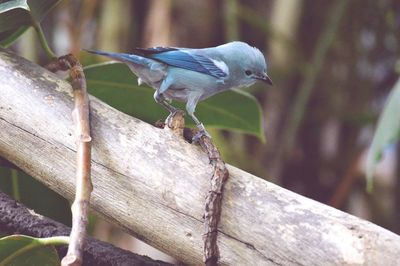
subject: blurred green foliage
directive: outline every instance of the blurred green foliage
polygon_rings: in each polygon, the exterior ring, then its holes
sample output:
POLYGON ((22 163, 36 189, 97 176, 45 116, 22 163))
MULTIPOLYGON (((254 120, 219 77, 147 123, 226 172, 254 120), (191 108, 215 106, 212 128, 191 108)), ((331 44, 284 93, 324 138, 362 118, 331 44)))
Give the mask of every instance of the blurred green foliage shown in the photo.
POLYGON ((57 238, 47 238, 43 239, 20 235, 12 235, 0 239, 0 265, 9 266, 13 265, 18 266, 37 266, 41 265, 46 266, 56 266, 60 265, 60 260, 57 252, 54 246, 50 245, 51 243, 56 244, 66 244, 65 237, 57 238))
POLYGON ((378 122, 378 123, 368 154, 366 165, 367 181, 368 181, 367 186, 368 191, 372 191, 373 182, 372 178, 373 178, 375 168, 378 162, 382 159, 382 155, 385 149, 389 146, 395 144, 399 140, 400 136, 400 78, 393 88, 388 98, 378 122))
POLYGON ((68 201, 53 191, 47 188, 47 187, 30 176, 21 171, 15 170, 10 168, 0 167, 0 189, 7 194, 14 196, 16 195, 16 191, 20 198, 18 200, 29 208, 42 215, 46 216, 70 226, 71 224, 71 220, 70 207, 68 201), (17 178, 17 182, 13 182, 13 178, 17 178), (13 177, 12 171, 16 172, 13 177))
POLYGON ((47 14, 60 0, 0 0, 0 45, 4 47, 8 47, 10 45, 20 36, 24 33, 29 26, 36 26, 36 23, 39 23, 47 14))

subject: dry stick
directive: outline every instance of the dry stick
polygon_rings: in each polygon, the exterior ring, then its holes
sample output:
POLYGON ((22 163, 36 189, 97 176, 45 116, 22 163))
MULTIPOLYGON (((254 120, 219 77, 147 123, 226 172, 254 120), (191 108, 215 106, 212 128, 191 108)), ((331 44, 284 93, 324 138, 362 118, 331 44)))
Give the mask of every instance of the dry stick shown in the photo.
POLYGON ((204 218, 204 231, 203 240, 204 244, 203 249, 204 261, 207 266, 217 265, 219 256, 217 241, 218 226, 220 219, 222 207, 222 194, 224 185, 229 176, 229 173, 224 162, 221 158, 221 156, 217 148, 209 137, 203 136, 199 143, 203 149, 208 155, 210 162, 214 167, 214 171, 211 180, 211 187, 206 198, 204 218))
MULTIPOLYGON (((220 219, 222 207, 222 194, 224 185, 229 176, 229 173, 221 156, 217 148, 209 137, 204 136, 200 138, 199 144, 207 154, 210 161, 214 168, 214 171, 210 181, 211 185, 210 189, 206 197, 205 204, 204 222, 203 247, 203 260, 207 266, 213 266, 218 264, 219 252, 217 242, 218 226, 220 219)), ((166 124, 177 134, 181 136, 183 134, 185 138, 191 140, 194 133, 191 129, 184 130, 184 113, 180 111, 164 124, 158 123, 157 127, 162 127, 166 124)))
POLYGON ((53 72, 60 70, 69 70, 71 79, 75 103, 74 109, 72 113, 76 127, 77 149, 76 193, 75 199, 71 207, 73 220, 72 221, 72 228, 70 236, 70 242, 67 254, 62 261, 62 265, 82 265, 83 248, 85 243, 86 233, 86 228, 88 221, 88 212, 92 185, 90 177, 91 159, 91 142, 89 116, 89 103, 86 85, 86 81, 81 64, 72 54, 60 57, 46 67, 53 72))
POLYGON ((364 149, 358 148, 355 154, 351 160, 349 165, 339 183, 336 187, 332 197, 329 201, 329 206, 340 209, 345 201, 348 197, 352 188, 353 188, 354 184, 357 180, 359 171, 359 162, 363 153, 364 149))
POLYGON ((229 176, 229 173, 223 160, 216 146, 209 137, 205 136, 201 138, 199 143, 210 159, 210 164, 214 166, 214 171, 210 181, 210 189, 206 197, 204 219, 204 226, 203 243, 204 241, 203 251, 204 261, 207 266, 218 265, 219 252, 217 243, 218 225, 220 220, 222 208, 222 194, 224 185, 229 176))

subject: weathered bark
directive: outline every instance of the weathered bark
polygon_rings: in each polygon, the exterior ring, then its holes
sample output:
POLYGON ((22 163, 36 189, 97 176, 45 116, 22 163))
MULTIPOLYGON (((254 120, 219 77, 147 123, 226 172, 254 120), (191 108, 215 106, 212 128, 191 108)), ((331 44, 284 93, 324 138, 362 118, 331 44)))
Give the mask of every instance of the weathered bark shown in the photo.
MULTIPOLYGON (((92 171, 94 189, 91 204, 93 210, 155 247, 189 264, 198 265, 202 264, 202 248, 203 206, 209 187, 209 180, 213 170, 207 157, 198 146, 188 144, 167 129, 159 129, 122 113, 91 97, 91 120, 93 144, 92 171)), ((400 265, 400 237, 378 226, 286 190, 234 167, 228 166, 230 177, 225 185, 218 239, 221 265, 400 265)), ((52 74, 35 65, 4 51, 0 51, 0 81, 1 85, 0 102, 0 155, 19 167, 71 201, 74 193, 75 147, 72 122, 69 116, 73 105, 69 85, 52 74)))

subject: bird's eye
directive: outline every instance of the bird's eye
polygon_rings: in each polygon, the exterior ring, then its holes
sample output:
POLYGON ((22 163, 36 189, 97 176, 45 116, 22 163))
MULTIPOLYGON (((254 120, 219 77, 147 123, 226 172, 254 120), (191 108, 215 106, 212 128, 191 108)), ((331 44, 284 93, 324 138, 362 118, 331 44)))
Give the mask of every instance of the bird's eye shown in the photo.
POLYGON ((246 70, 245 73, 248 77, 249 76, 253 73, 249 70, 246 70))

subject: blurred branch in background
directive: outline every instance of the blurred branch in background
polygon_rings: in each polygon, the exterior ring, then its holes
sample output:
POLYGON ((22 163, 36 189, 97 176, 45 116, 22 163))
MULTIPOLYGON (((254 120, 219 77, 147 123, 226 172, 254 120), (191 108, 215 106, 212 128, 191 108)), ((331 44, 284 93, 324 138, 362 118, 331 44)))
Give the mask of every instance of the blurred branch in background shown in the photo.
POLYGON ((272 29, 272 37, 266 39, 269 47, 268 52, 269 61, 273 66, 281 71, 291 67, 293 56, 293 51, 288 50, 288 44, 294 45, 299 22, 301 17, 303 0, 296 1, 288 0, 275 0, 272 5, 272 9, 270 13, 271 17, 269 23, 272 29), (274 36, 280 36, 278 38, 274 36))
MULTIPOLYGON (((275 0, 272 6, 270 26, 273 30, 272 36, 267 38, 267 43, 269 47, 268 51, 270 66, 270 70, 274 73, 280 73, 279 80, 274 83, 279 84, 265 92, 264 109, 264 114, 266 122, 265 127, 268 144, 268 149, 261 150, 262 157, 266 157, 271 161, 266 164, 271 166, 274 158, 279 147, 280 135, 283 114, 286 110, 285 106, 291 102, 290 100, 288 86, 290 81, 287 74, 292 72, 295 66, 292 62, 295 57, 295 49, 288 49, 289 43, 293 45, 296 36, 303 4, 301 0, 296 1, 288 0, 275 0), (276 38, 277 35, 282 37, 276 38)), ((273 178, 273 181, 279 183, 279 172, 275 172, 271 169, 268 169, 268 173, 264 177, 269 179, 273 178)))
POLYGON ((293 104, 293 107, 289 108, 289 116, 288 120, 285 124, 281 138, 279 142, 278 148, 274 153, 275 156, 269 170, 269 175, 274 176, 281 176, 282 168, 286 160, 288 155, 293 149, 299 127, 303 119, 311 93, 314 88, 316 79, 324 61, 326 53, 333 42, 339 24, 345 12, 348 1, 346 0, 337 0, 333 5, 331 13, 327 22, 326 28, 322 32, 317 42, 313 56, 309 66, 306 68, 303 81, 299 87, 297 96, 293 104))
POLYGON ((171 23, 172 17, 171 13, 172 5, 172 0, 165 0, 161 1, 157 0, 151 0, 149 9, 146 21, 144 26, 143 47, 164 46, 168 46, 173 45, 174 42, 171 37, 172 35, 172 27, 171 23))
MULTIPOLYGON (((81 51, 82 40, 83 36, 89 32, 88 25, 93 15, 98 4, 98 0, 94 0, 90 1, 71 1, 63 3, 67 6, 69 15, 66 18, 68 29, 70 41, 70 47, 68 52, 76 55, 81 51)), ((104 1, 107 2, 120 2, 118 1, 104 1)))
POLYGON ((332 197, 329 202, 329 205, 335 208, 341 209, 348 197, 354 184, 360 176, 360 167, 359 163, 364 150, 360 150, 355 154, 357 154, 351 162, 349 162, 349 166, 346 171, 336 188, 334 192, 332 197))
POLYGON ((225 40, 228 41, 240 40, 239 30, 238 23, 238 16, 237 18, 238 10, 238 0, 224 0, 223 5, 224 22, 225 30, 225 40))
POLYGON ((132 22, 131 10, 133 2, 129 0, 120 0, 116 1, 102 1, 102 7, 100 10, 100 18, 98 30, 98 39, 96 49, 107 51, 123 52, 127 52, 129 42, 128 38, 130 34, 132 22))

